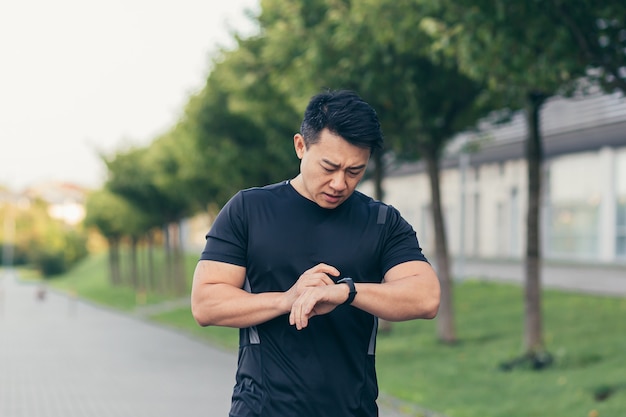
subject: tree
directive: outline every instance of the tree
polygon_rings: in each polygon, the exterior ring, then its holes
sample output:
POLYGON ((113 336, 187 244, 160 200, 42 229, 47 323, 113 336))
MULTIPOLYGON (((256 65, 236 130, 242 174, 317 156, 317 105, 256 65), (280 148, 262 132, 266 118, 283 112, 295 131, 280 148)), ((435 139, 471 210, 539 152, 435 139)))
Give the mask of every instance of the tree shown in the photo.
POLYGON ((626 95, 626 3, 617 1, 609 1, 583 0, 573 3, 560 0, 553 0, 548 2, 552 10, 551 16, 555 25, 567 28, 577 48, 580 59, 589 66, 588 76, 594 81, 598 81, 605 91, 611 92, 617 89, 626 95))
POLYGON ((567 28, 554 24, 554 12, 550 2, 535 0, 523 2, 508 2, 503 0, 459 1, 441 1, 443 16, 430 27, 437 33, 443 50, 449 44, 463 71, 473 78, 486 81, 490 91, 513 109, 525 108, 527 123, 526 157, 528 169, 528 192, 527 237, 525 256, 525 299, 524 356, 537 367, 541 367, 552 361, 544 346, 541 307, 541 280, 540 215, 542 180, 541 170, 543 159, 542 140, 539 115, 542 106, 548 98, 556 94, 574 91, 586 69, 576 53, 576 46, 567 28))
POLYGON ((119 286, 123 284, 120 262, 120 243, 123 237, 128 234, 127 226, 129 217, 137 217, 130 214, 134 209, 127 200, 105 189, 102 189, 92 192, 87 196, 86 205, 86 215, 84 221, 84 226, 88 228, 95 227, 108 242, 108 255, 109 275, 110 283, 115 286, 119 286))
POLYGON ((288 99, 274 84, 268 66, 259 56, 264 39, 255 37, 248 39, 238 39, 238 50, 224 52, 221 60, 217 60, 202 91, 190 99, 180 126, 190 143, 189 148, 192 152, 187 158, 183 177, 195 190, 203 190, 197 203, 202 210, 212 203, 220 207, 239 189, 268 184, 291 177, 297 172, 294 158, 292 138, 298 127, 298 116, 288 99))
POLYGON ((165 247, 167 264, 166 268, 172 289, 176 294, 181 295, 186 292, 186 275, 184 271, 184 264, 180 255, 178 246, 173 248, 168 239, 169 235, 169 225, 175 224, 191 212, 190 193, 186 191, 183 184, 177 180, 177 173, 182 160, 176 158, 172 148, 168 148, 162 143, 168 141, 167 136, 155 140, 152 146, 145 149, 132 149, 126 152, 119 152, 113 156, 104 158, 109 171, 105 187, 128 201, 141 212, 144 220, 141 224, 143 228, 143 234, 158 226, 162 227, 166 238, 165 247))

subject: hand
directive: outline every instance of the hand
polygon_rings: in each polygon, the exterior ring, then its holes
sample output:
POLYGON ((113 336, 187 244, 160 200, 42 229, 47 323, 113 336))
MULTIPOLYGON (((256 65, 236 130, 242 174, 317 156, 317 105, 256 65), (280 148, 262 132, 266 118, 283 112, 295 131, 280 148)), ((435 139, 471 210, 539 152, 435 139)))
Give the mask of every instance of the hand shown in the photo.
POLYGON ((345 300, 345 289, 336 287, 334 281, 327 275, 340 276, 339 270, 329 265, 321 263, 306 271, 300 277, 291 289, 286 293, 290 301, 293 299, 289 319, 291 325, 295 325, 298 330, 305 328, 308 324, 308 320, 315 315, 326 314, 330 312, 345 300), (295 299, 292 298, 295 294, 295 299))
POLYGON ((310 287, 316 287, 320 286, 333 285, 334 281, 328 276, 339 276, 339 271, 335 268, 329 265, 321 263, 313 267, 303 273, 289 290, 284 293, 285 310, 291 310, 293 303, 310 287))

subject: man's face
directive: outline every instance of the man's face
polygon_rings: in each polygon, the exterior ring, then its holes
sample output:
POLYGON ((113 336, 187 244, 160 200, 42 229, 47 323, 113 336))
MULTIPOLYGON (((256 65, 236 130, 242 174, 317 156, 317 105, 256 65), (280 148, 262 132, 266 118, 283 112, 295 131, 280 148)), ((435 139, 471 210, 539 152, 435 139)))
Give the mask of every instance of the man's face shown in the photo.
POLYGON ((299 193, 316 203, 321 207, 330 209, 338 207, 352 194, 364 174, 370 155, 370 149, 352 145, 341 137, 325 129, 320 132, 320 140, 307 148, 302 135, 296 134, 294 138, 296 153, 301 160, 300 175, 294 182, 294 186, 299 193))

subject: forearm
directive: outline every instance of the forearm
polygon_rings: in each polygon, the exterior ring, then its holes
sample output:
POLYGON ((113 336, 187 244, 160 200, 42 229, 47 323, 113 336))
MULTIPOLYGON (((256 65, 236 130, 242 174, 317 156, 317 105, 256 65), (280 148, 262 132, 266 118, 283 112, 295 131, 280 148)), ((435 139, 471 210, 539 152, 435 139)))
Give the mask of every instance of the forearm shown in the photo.
POLYGON ((438 281, 436 277, 418 277, 412 276, 390 282, 376 283, 355 283, 357 295, 352 305, 387 321, 401 321, 415 319, 431 319, 435 317, 438 311, 440 290, 438 281))
POLYGON ((196 321, 202 326, 212 325, 239 328, 250 327, 265 322, 290 311, 284 307, 283 293, 277 292, 272 292, 257 294, 252 294, 227 284, 216 283, 214 284, 204 284, 202 288, 192 293, 192 313, 196 321))

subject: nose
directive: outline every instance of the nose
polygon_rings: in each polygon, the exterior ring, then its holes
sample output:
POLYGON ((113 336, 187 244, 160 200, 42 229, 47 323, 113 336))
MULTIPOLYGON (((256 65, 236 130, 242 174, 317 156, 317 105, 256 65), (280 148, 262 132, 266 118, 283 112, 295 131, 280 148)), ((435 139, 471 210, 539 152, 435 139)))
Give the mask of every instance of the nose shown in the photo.
POLYGON ((330 184, 330 187, 334 190, 340 192, 345 191, 343 190, 347 189, 346 176, 344 172, 342 171, 338 171, 333 174, 330 184))

